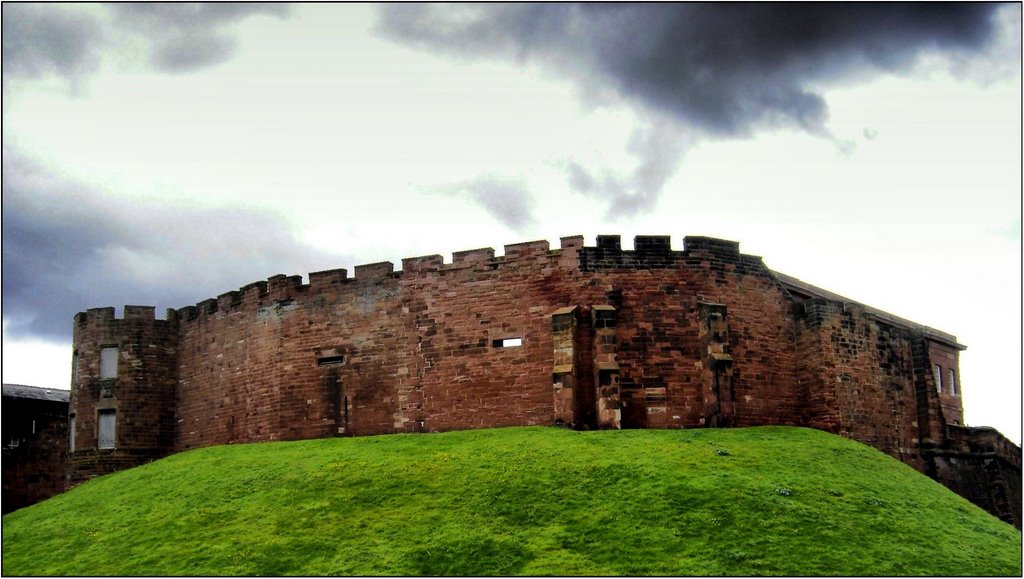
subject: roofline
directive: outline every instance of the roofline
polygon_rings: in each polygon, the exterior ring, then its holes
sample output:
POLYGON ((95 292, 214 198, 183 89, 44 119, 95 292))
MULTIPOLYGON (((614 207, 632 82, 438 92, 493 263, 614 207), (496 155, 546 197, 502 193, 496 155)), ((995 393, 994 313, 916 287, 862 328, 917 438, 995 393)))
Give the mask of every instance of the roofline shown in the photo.
POLYGON ((810 284, 802 280, 774 270, 770 270, 778 279, 786 289, 810 294, 816 297, 838 302, 855 304, 863 308, 867 314, 898 327, 920 332, 930 339, 947 344, 961 351, 968 348, 964 345, 959 343, 954 335, 906 319, 810 284))
POLYGON ((18 384, 12 384, 4 383, 2 386, 2 396, 11 398, 41 400, 52 402, 69 403, 70 391, 61 389, 40 387, 18 384))

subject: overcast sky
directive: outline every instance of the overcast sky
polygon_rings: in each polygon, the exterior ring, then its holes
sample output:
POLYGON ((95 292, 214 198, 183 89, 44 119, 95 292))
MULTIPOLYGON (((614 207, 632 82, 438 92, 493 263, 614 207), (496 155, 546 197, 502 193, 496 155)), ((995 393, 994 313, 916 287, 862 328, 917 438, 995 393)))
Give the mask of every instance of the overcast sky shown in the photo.
POLYGON ((966 422, 993 426, 1021 442, 1021 10, 1020 4, 470 5, 4 4, 3 11, 3 382, 68 388, 72 317, 86 308, 135 304, 180 308, 260 279, 421 255, 508 244, 573 235, 621 234, 627 247, 635 234, 670 235, 677 250, 686 234, 739 240, 742 252, 762 256, 769 267, 873 306, 956 335, 969 349, 960 356, 966 422))

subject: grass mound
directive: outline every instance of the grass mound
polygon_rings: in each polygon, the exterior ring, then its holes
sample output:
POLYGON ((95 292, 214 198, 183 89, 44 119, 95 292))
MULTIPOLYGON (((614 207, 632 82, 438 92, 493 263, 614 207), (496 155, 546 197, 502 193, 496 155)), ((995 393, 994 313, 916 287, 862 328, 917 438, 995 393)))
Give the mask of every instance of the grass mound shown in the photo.
POLYGON ((537 427, 211 447, 182 453, 151 464, 97 479, 52 499, 3 517, 3 573, 9 575, 984 575, 1021 575, 1021 534, 923 475, 868 446, 815 430, 781 427, 715 430, 578 432, 537 427))

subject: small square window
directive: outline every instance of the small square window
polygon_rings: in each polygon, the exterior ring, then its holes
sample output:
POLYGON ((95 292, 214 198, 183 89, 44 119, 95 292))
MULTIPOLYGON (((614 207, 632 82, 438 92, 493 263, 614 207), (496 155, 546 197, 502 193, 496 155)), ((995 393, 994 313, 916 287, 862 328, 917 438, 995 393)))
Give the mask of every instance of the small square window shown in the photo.
POLYGON ((118 352, 118 347, 104 347, 101 349, 100 372, 100 379, 110 379, 117 378, 118 352))
POLYGON ((115 437, 116 415, 115 410, 107 409, 98 411, 98 449, 111 449, 115 448, 115 437))

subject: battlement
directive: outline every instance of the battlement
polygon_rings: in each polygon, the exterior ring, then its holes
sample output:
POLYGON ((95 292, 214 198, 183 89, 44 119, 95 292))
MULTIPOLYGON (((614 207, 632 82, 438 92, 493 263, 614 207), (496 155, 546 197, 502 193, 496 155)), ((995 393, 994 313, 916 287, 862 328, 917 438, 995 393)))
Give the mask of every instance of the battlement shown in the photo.
POLYGON ((453 253, 453 265, 468 265, 489 263, 495 256, 495 250, 489 247, 462 251, 453 253))
MULTIPOLYGON (((443 255, 434 254, 401 259, 401 270, 396 271, 393 262, 385 261, 356 265, 353 270, 354 277, 349 277, 347 269, 341 268, 308 273, 309 282, 303 285, 301 276, 278 274, 271 276, 266 281, 257 281, 190 306, 181 307, 177 312, 181 319, 190 321, 205 315, 212 315, 219 311, 229 311, 239 308, 257 308, 270 303, 293 299, 304 293, 311 292, 315 294, 339 289, 351 284, 362 286, 376 284, 411 276, 440 275, 467 269, 497 267, 503 264, 540 259, 547 259, 559 254, 561 250, 552 251, 547 239, 504 245, 505 256, 495 256, 495 250, 489 247, 453 252, 451 263, 445 263, 443 255)), ((561 248, 575 251, 583 246, 583 236, 574 236, 561 239, 561 248)))
MULTIPOLYGON (((675 267, 682 259, 697 258, 734 262, 745 268, 764 269, 761 257, 740 254, 738 242, 702 236, 684 236, 682 252, 673 249, 670 235, 638 235, 634 237, 632 250, 622 250, 621 235, 597 235, 595 246, 586 246, 583 235, 561 237, 559 248, 552 250, 548 240, 537 240, 504 245, 504 255, 496 257, 494 248, 488 247, 452 252, 452 262, 446 264, 441 254, 402 258, 400 271, 395 271, 394 262, 386 261, 356 265, 350 278, 347 269, 341 268, 308 273, 309 282, 304 284, 300 275, 277 274, 177 310, 169 309, 168 316, 187 321, 240 308, 258 308, 268 304, 294 299, 307 292, 318 293, 337 290, 351 284, 364 285, 381 283, 409 276, 443 275, 465 270, 481 269, 490 270, 504 265, 559 258, 558 265, 589 271, 608 269, 635 269, 675 267)), ((114 308, 95 308, 76 315, 76 322, 82 324, 89 320, 114 319, 114 308)), ((125 306, 126 319, 152 319, 155 309, 151 306, 125 306)))
POLYGON ((586 271, 595 271, 613 269, 659 269, 676 267, 682 261, 695 265, 703 262, 728 263, 739 273, 754 273, 765 274, 767 270, 760 256, 740 254, 738 242, 702 236, 685 236, 683 251, 673 250, 670 236, 660 235, 638 235, 634 237, 634 250, 623 250, 620 235, 599 235, 595 247, 580 247, 580 269, 586 271))
POLYGON ((103 322, 113 322, 131 320, 140 321, 173 322, 178 320, 178 311, 172 308, 166 309, 164 319, 156 318, 156 306, 124 305, 122 317, 117 317, 115 307, 90 308, 84 312, 77 312, 74 317, 75 324, 79 326, 103 322))

